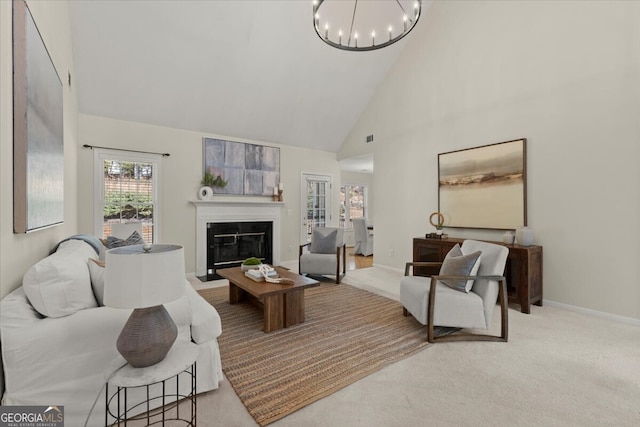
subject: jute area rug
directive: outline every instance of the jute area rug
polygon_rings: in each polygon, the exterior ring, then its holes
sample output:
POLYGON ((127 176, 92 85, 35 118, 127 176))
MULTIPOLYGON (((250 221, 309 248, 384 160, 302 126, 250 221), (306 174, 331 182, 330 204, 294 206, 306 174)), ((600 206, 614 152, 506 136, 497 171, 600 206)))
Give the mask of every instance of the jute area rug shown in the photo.
POLYGON ((218 338, 224 374, 251 415, 259 425, 265 426, 390 364, 404 358, 427 345, 425 328, 412 317, 403 317, 400 303, 345 284, 323 284, 305 291, 306 322, 302 324, 268 333, 262 331, 262 314, 259 309, 247 303, 229 305, 228 287, 199 290, 200 294, 217 309, 222 319, 222 335, 218 338))

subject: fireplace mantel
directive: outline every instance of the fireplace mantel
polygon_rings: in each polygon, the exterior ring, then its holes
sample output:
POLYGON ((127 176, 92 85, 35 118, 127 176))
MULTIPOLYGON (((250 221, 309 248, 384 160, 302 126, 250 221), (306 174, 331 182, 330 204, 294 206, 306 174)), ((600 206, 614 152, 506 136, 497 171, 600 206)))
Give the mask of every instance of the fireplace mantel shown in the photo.
POLYGON ((207 223, 234 222, 269 221, 273 223, 273 264, 277 266, 280 262, 281 242, 281 211, 284 203, 267 200, 251 199, 235 200, 229 199, 221 200, 206 200, 190 201, 196 208, 196 276, 207 276, 207 223))

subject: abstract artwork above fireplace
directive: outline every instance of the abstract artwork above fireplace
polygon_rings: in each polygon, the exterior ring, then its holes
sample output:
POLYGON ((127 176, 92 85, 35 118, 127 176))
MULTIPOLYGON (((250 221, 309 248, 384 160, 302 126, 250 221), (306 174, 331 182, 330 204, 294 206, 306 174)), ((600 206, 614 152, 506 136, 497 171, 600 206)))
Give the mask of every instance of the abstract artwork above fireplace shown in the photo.
POLYGON ((280 148, 274 147, 230 141, 204 137, 203 142, 203 174, 208 172, 215 177, 220 176, 228 183, 224 188, 214 187, 212 192, 220 194, 247 195, 259 195, 270 196, 280 181, 280 148))

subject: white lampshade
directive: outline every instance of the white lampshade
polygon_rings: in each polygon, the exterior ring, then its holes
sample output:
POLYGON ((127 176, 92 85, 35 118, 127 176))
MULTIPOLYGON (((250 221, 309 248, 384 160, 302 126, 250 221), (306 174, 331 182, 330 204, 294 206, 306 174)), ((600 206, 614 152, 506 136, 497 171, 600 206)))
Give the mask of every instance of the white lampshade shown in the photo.
POLYGON ((136 245, 117 248, 107 251, 105 263, 106 269, 105 274, 104 305, 115 308, 145 308, 160 305, 177 299, 185 294, 185 272, 184 251, 183 247, 178 245, 156 244, 147 252, 143 249, 143 245, 136 245))

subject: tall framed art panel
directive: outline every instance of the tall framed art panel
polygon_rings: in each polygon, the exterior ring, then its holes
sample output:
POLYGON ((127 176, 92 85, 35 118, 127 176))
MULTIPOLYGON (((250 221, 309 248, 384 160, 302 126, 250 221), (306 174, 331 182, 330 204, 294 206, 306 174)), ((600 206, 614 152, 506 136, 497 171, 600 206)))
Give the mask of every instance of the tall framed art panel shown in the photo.
POLYGON ((63 135, 63 100, 62 83, 27 5, 23 0, 13 1, 13 101, 14 135, 13 145, 14 163, 14 233, 25 233, 62 223, 64 219, 64 158, 63 135))

